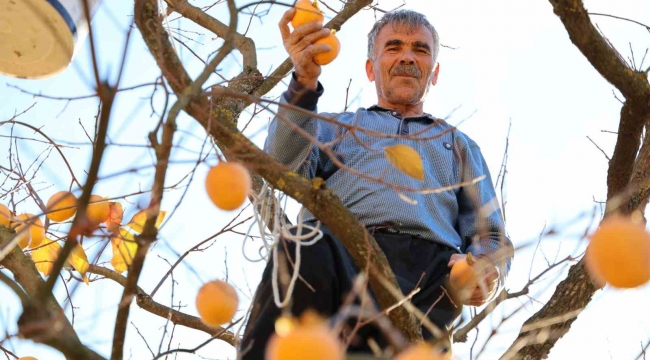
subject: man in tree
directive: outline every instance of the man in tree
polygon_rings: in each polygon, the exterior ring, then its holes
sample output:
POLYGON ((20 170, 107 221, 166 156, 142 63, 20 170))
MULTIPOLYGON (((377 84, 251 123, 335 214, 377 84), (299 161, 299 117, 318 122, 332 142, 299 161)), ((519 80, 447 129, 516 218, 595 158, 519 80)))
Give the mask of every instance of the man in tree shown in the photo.
MULTIPOLYGON (((368 79, 376 84, 378 105, 339 114, 320 113, 318 117, 308 115, 317 112, 317 103, 324 90, 318 80, 322 68, 313 61, 315 55, 329 50, 329 46, 313 43, 330 33, 317 22, 298 26, 292 33, 288 25, 296 11, 292 9, 285 13, 280 23, 283 42, 295 68, 289 88, 282 96, 277 115, 271 123, 265 151, 306 178, 320 177, 372 233, 385 254, 404 295, 418 287, 422 289, 411 299, 439 328, 447 328, 461 312, 461 303, 450 298, 443 289, 452 265, 470 253, 487 265, 480 275, 481 281, 463 304, 473 306, 485 304, 503 283, 512 259, 512 245, 505 235, 504 223, 486 163, 477 144, 464 134, 441 120, 423 112, 423 102, 429 87, 436 84, 440 67, 437 61, 440 42, 436 31, 423 14, 407 10, 389 12, 376 22, 368 36, 368 59, 365 66, 368 79), (386 159, 383 149, 398 144, 407 145, 415 150, 423 161, 424 179, 419 181, 392 167, 386 159), (419 190, 447 188, 437 192, 413 191, 401 196, 398 186, 419 190), (290 104, 307 111, 290 108, 285 105, 290 104)), ((290 310, 295 316, 311 308, 326 316, 336 314, 360 271, 345 248, 325 226, 321 226, 322 238, 313 245, 301 247, 300 274, 304 280, 295 283, 290 310)), ((271 261, 267 266, 255 298, 241 348, 245 359, 262 359, 267 341, 274 331, 274 321, 281 313, 273 298, 271 261)), ((365 350, 370 337, 382 344, 378 330, 368 325, 351 344, 348 351, 365 350)), ((289 259, 295 259, 295 247, 290 240, 278 246, 289 259)), ((316 219, 304 209, 302 215, 306 223, 316 225, 316 219)), ((424 338, 432 338, 432 334, 424 330, 424 338)), ((287 269, 292 269, 292 262, 286 261, 287 269)))

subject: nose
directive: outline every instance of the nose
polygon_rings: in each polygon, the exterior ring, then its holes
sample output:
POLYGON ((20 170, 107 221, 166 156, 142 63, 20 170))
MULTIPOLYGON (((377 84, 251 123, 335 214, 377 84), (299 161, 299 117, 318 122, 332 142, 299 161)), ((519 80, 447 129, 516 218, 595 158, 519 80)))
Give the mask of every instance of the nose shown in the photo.
POLYGON ((400 60, 400 64, 405 65, 413 65, 414 63, 414 58, 413 53, 409 50, 407 50, 402 53, 402 57, 400 60))

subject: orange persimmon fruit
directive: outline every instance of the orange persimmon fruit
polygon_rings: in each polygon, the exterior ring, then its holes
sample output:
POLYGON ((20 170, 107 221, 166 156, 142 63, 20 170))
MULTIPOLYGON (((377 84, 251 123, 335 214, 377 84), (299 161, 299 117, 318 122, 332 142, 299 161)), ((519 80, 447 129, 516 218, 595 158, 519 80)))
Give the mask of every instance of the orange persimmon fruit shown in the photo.
POLYGON ((47 208, 48 212, 46 216, 51 220, 57 222, 62 222, 67 220, 76 214, 77 198, 71 193, 67 191, 59 191, 50 197, 47 203, 47 208))
POLYGON ((650 235, 644 226, 643 221, 635 221, 631 216, 611 215, 603 220, 598 228, 590 237, 590 241, 584 257, 586 268, 592 279, 599 285, 606 283, 615 288, 634 288, 647 283, 650 279, 650 235))
POLYGON ((451 352, 444 352, 439 348, 429 343, 423 342, 419 342, 421 343, 414 344, 410 346, 395 357, 394 360, 447 360, 451 359, 451 352))
POLYGON ((7 227, 11 226, 10 225, 11 220, 13 216, 11 212, 8 207, 3 204, 0 204, 0 225, 7 227))
POLYGON ((326 52, 319 53, 314 56, 314 62, 319 65, 326 65, 332 62, 339 54, 341 45, 340 42, 336 36, 336 30, 332 29, 327 37, 318 40, 313 43, 316 44, 325 44, 330 46, 332 49, 326 52))
POLYGON ((19 246, 23 249, 27 247, 36 247, 40 245, 45 236, 45 231, 43 223, 39 218, 32 214, 20 214, 16 218, 12 225, 19 237, 19 246), (28 232, 24 230, 28 227, 28 232))
POLYGON ((271 338, 266 349, 265 360, 300 360, 304 359, 317 360, 344 360, 344 352, 341 343, 335 333, 327 326, 327 321, 311 310, 308 310, 304 312, 299 321, 294 319, 283 317, 279 318, 276 322, 276 332, 271 338))
POLYGON ((223 281, 215 280, 206 283, 201 287, 196 297, 196 306, 201 319, 207 325, 215 327, 231 322, 233 317, 236 312, 239 303, 238 296, 233 286, 223 281))
POLYGON ((94 225, 98 225, 104 222, 109 218, 110 212, 110 206, 109 202, 105 200, 102 196, 96 195, 91 195, 89 201, 86 211, 86 215, 89 221, 94 225))
POLYGON ((211 168, 208 173, 206 179, 206 190, 211 201, 220 209, 230 211, 239 208, 245 201, 252 187, 252 182, 251 177, 247 169, 241 164, 234 162, 222 162, 211 168))
POLYGON ((320 10, 317 1, 301 0, 296 2, 294 7, 296 10, 295 14, 292 18, 291 23, 294 29, 299 26, 312 22, 323 22, 324 18, 323 14, 320 10))
POLYGON ((473 265, 475 261, 470 251, 467 255, 467 257, 456 262, 452 267, 449 278, 451 284, 454 288, 458 290, 463 289, 474 289, 477 285, 477 274, 475 269, 473 265))

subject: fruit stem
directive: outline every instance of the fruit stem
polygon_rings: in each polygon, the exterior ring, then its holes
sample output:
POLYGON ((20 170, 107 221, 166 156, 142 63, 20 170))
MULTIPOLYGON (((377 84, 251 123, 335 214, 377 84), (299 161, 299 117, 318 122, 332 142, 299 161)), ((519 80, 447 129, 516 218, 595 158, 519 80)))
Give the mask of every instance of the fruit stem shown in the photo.
POLYGON ((466 259, 468 265, 472 266, 475 262, 475 260, 471 253, 472 252, 468 252, 466 259))

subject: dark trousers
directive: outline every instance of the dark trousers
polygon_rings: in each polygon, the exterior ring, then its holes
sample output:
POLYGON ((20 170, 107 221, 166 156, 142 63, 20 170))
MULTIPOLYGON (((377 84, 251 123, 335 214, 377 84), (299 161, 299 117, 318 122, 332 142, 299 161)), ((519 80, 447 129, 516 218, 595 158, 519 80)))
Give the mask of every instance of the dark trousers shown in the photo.
MULTIPOLYGON (((418 285, 422 290, 412 298, 412 303, 428 315, 429 319, 441 329, 447 328, 461 312, 461 308, 454 305, 441 289, 450 274, 447 264, 454 250, 446 246, 408 234, 387 232, 379 230, 374 233, 374 237, 385 254, 404 295, 408 294, 418 285)), ((338 312, 343 301, 352 288, 353 282, 359 271, 349 253, 340 242, 325 226, 320 226, 324 237, 312 246, 301 246, 301 264, 299 273, 314 290, 310 289, 302 280, 298 280, 293 291, 290 311, 294 316, 298 316, 308 309, 312 309, 324 316, 330 316, 338 312)), ((241 348, 244 360, 263 360, 267 342, 275 330, 275 321, 283 311, 274 304, 271 279, 272 273, 272 262, 268 262, 253 301, 254 305, 245 330, 241 348)), ((295 246, 292 241, 286 241, 278 247, 286 256, 278 258, 284 258, 290 273, 294 270, 287 258, 295 259, 295 246)), ((380 331, 368 324, 358 334, 364 338, 372 336, 375 340, 382 336, 380 331)), ((368 348, 365 340, 361 340, 348 346, 348 352, 366 352, 368 348)), ((432 335, 423 329, 424 339, 431 339, 432 335)), ((286 291, 281 290, 282 300, 286 291)), ((303 233, 309 232, 303 228, 303 233)))

